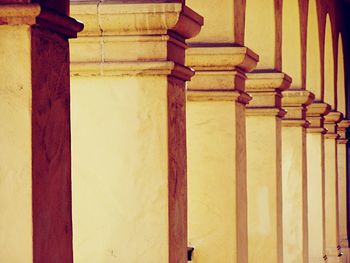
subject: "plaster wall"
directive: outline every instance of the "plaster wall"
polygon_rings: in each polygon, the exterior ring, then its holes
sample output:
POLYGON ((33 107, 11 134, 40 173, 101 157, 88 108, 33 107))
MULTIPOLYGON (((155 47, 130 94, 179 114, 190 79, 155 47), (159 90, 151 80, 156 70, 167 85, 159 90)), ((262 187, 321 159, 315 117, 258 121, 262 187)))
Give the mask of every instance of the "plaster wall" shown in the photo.
POLYGON ((72 110, 73 202, 75 263, 118 262, 139 263, 141 258, 144 263, 168 262, 168 158, 167 80, 163 77, 72 77, 72 110))
POLYGON ((245 153, 236 151, 236 114, 236 107, 234 102, 228 101, 187 101, 187 125, 188 157, 188 213, 189 245, 194 247, 194 263, 201 263, 222 262, 233 263, 238 262, 236 256, 237 252, 236 247, 236 243, 237 229, 235 224, 237 203, 241 202, 236 197, 236 154, 243 154, 245 153))
POLYGON ((33 230, 32 223, 32 184, 31 123, 31 39, 29 26, 6 26, 2 25, 0 28, 0 65, 1 69, 0 74, 1 83, 0 94, 0 143, 1 147, 0 156, 0 205, 1 209, 0 218, 0 258, 2 262, 24 263, 28 263, 32 262, 33 256, 32 248, 33 244, 32 239, 33 230), (18 66, 20 61, 21 67, 18 66), (18 248, 21 248, 19 253, 18 248))

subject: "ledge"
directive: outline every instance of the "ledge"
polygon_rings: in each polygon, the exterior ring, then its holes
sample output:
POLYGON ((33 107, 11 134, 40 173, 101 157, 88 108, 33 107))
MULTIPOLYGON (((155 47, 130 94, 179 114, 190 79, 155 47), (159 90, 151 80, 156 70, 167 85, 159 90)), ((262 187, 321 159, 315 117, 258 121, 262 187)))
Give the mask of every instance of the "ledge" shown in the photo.
POLYGON ((308 104, 307 111, 307 116, 310 117, 320 117, 326 115, 330 112, 331 108, 332 107, 328 104, 323 102, 315 102, 309 105, 308 104))
POLYGON ((246 88, 247 92, 269 92, 278 90, 282 91, 287 89, 291 86, 292 79, 291 77, 284 73, 278 72, 253 72, 251 73, 247 73, 246 88))
POLYGON ((194 71, 189 68, 183 66, 169 61, 163 62, 132 62, 104 63, 71 63, 71 76, 75 77, 82 76, 133 76, 166 75, 173 76, 182 80, 187 81, 194 75, 194 71))
POLYGON ((190 67, 192 67, 196 70, 200 71, 233 70, 237 67, 240 68, 246 72, 253 70, 256 66, 258 61, 258 55, 246 47, 236 46, 224 46, 213 44, 209 44, 201 46, 192 45, 186 52, 186 64, 190 67))
POLYGON ((62 35, 69 38, 73 38, 77 36, 77 32, 81 31, 83 29, 83 25, 72 18, 42 7, 38 4, 12 4, 8 5, 0 5, 0 24, 15 25, 27 25, 31 26, 36 25, 62 35))
POLYGON ((315 97, 314 94, 309 91, 305 90, 289 90, 282 92, 283 97, 282 100, 282 105, 286 107, 295 107, 306 106, 310 105, 313 101, 315 97))
POLYGON ((198 34, 203 24, 203 17, 181 3, 139 3, 103 2, 101 3, 80 3, 71 5, 71 15, 86 23, 86 29, 79 35, 92 35, 97 36, 102 35, 115 35, 119 36, 128 35, 147 35, 168 34, 168 30, 176 32, 181 37, 185 39, 192 38, 198 34))
POLYGON ((340 112, 336 111, 332 111, 326 115, 325 118, 325 124, 335 124, 339 123, 342 119, 343 118, 343 114, 340 112))
POLYGON ((236 90, 228 91, 227 90, 223 91, 219 91, 199 90, 189 90, 191 91, 187 91, 187 100, 190 101, 236 101, 243 104, 247 104, 251 100, 251 96, 244 92, 241 92, 236 90))

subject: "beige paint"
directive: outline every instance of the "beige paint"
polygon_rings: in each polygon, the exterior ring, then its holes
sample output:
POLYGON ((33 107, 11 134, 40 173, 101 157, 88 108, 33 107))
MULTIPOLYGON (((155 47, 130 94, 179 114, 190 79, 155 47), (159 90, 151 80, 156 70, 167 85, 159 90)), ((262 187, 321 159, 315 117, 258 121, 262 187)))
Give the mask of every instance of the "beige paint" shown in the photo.
POLYGON ((319 101, 323 99, 323 96, 321 84, 321 67, 320 48, 319 31, 317 11, 316 4, 316 0, 310 0, 308 9, 307 42, 307 64, 306 85, 307 89, 311 91, 315 96, 315 100, 319 101))
POLYGON ((347 227, 347 182, 346 159, 346 146, 345 141, 338 141, 337 148, 337 154, 338 162, 337 160, 338 170, 338 191, 339 213, 339 232, 340 244, 342 247, 342 251, 344 254, 342 259, 342 263, 348 263, 350 259, 349 248, 348 234, 347 227))
POLYGON ((324 262, 323 256, 325 255, 324 246, 325 239, 324 232, 324 140, 322 132, 307 132, 307 177, 308 185, 307 183, 308 197, 308 224, 309 246, 309 263, 319 263, 324 262))
POLYGON ((0 216, 0 261, 4 262, 19 263, 27 263, 32 262, 32 184, 31 171, 32 167, 31 158, 31 133, 32 129, 31 124, 31 44, 30 27, 26 25, 20 26, 14 26, 0 25, 0 65, 1 69, 0 74, 1 83, 0 96, 0 121, 1 125, 0 142, 1 147, 0 156, 0 205, 1 209, 0 216))
POLYGON ((291 76, 293 80, 292 85, 293 88, 302 88, 302 76, 301 69, 302 71, 301 60, 301 39, 300 24, 299 5, 299 1, 283 1, 282 26, 282 71, 286 72, 291 76))
POLYGON ((333 41, 331 25, 329 15, 327 15, 326 23, 325 40, 325 44, 324 65, 324 101, 329 104, 331 105, 332 109, 335 109, 336 104, 335 103, 335 97, 334 76, 334 66, 333 45, 333 41))
POLYGON ((325 138, 325 215, 326 253, 329 263, 337 262, 341 262, 338 256, 339 235, 338 228, 338 204, 337 197, 338 193, 337 180, 337 147, 335 138, 332 134, 328 135, 328 133, 325 138))
POLYGON ((236 154, 243 154, 236 152, 236 107, 234 102, 230 101, 187 101, 187 131, 188 153, 188 211, 189 245, 195 248, 193 262, 198 263, 225 262, 230 263, 234 263, 238 262, 236 258, 237 251, 236 247, 237 237, 237 228, 236 223, 237 211, 237 205, 240 201, 236 199, 236 154))
POLYGON ((306 130, 301 126, 282 126, 282 181, 283 203, 283 263, 308 262, 307 231, 307 195, 306 161, 306 130))
POLYGON ((72 137, 74 248, 75 262, 131 262, 138 263, 142 257, 142 262, 168 262, 168 190, 167 138, 167 80, 162 77, 96 77, 92 78, 72 77, 72 137))
POLYGON ((337 82, 337 110, 345 114, 346 112, 346 100, 345 89, 344 68, 344 58, 342 36, 343 35, 339 34, 338 41, 338 55, 337 82))
POLYGON ((247 123, 247 176, 248 198, 248 241, 249 263, 258 262, 282 262, 282 226, 281 209, 282 209, 281 188, 281 119, 275 116, 262 115, 258 116, 250 116, 248 115, 246 119, 247 123))
POLYGON ((215 1, 190 0, 186 0, 186 4, 194 10, 205 17, 205 23, 199 35, 191 40, 190 42, 197 43, 201 42, 204 43, 233 43, 235 38, 234 31, 234 0, 220 0, 219 4, 215 1))
POLYGON ((276 46, 275 29, 276 22, 275 15, 275 8, 273 0, 267 0, 263 1, 259 0, 247 0, 246 3, 245 30, 245 45, 253 50, 259 55, 259 62, 256 69, 275 69, 276 46))

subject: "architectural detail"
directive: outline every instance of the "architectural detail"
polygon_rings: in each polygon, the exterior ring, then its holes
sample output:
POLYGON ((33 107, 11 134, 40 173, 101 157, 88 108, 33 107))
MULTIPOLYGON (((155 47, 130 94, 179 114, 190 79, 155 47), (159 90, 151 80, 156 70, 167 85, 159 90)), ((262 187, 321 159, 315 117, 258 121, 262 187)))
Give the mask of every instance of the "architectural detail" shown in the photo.
POLYGON ((207 0, 0 0, 0 262, 9 263, 188 263, 350 263, 349 233, 350 221, 350 156, 348 138, 350 126, 350 30, 346 23, 350 8, 350 0, 207 0))
POLYGON ((282 104, 287 113, 282 122, 282 173, 283 227, 283 263, 302 262, 308 262, 308 235, 307 192, 306 137, 306 128, 308 125, 306 118, 306 107, 311 104, 314 98, 313 94, 306 90, 294 90, 288 90, 283 92, 282 104))
POLYGON ((337 154, 338 176, 338 193, 339 213, 338 211, 339 219, 339 231, 340 245, 342 249, 343 259, 342 263, 347 263, 350 259, 350 254, 348 233, 347 224, 347 216, 348 212, 347 205, 348 196, 347 189, 348 182, 347 175, 346 148, 346 144, 348 140, 346 134, 346 130, 350 125, 350 120, 342 120, 338 125, 337 131, 339 136, 337 140, 337 154))
POLYGON ((307 186, 308 208, 308 221, 309 261, 311 263, 323 262, 325 253, 325 209, 324 196, 325 190, 324 186, 325 180, 325 165, 324 142, 324 135, 327 131, 324 127, 324 116, 330 112, 331 108, 329 104, 319 102, 315 102, 307 107, 307 121, 310 123, 307 129, 307 139, 306 143, 307 147, 307 186))
POLYGON ((327 115, 326 114, 324 124, 327 131, 325 135, 325 246, 325 250, 327 258, 327 262, 333 263, 334 262, 341 262, 340 255, 341 255, 339 233, 339 217, 338 213, 339 209, 338 198, 338 181, 337 158, 337 140, 338 136, 337 131, 337 125, 342 119, 342 115, 340 112, 332 111, 327 115))
POLYGON ((117 257, 119 262, 139 262, 141 258, 145 262, 167 262, 172 263, 185 262, 187 258, 187 187, 186 170, 185 81, 189 81, 193 74, 192 70, 184 66, 186 45, 185 39, 195 36, 200 30, 204 18, 180 3, 117 3, 90 3, 71 5, 72 15, 85 23, 86 27, 77 40, 71 42, 72 62, 72 98, 73 178, 75 253, 75 262, 104 262, 109 257, 117 257), (88 207, 80 206, 81 200, 90 204, 88 207), (95 151, 89 152, 85 150, 87 146, 95 151), (89 223, 92 218, 95 222, 92 227, 89 223), (109 231, 113 228, 115 233, 109 231), (97 230, 99 235, 95 236, 97 230))
POLYGON ((0 240, 1 245, 0 262, 73 262, 72 235, 70 151, 69 69, 69 51, 67 38, 74 37, 82 28, 82 24, 55 9, 48 9, 40 4, 8 4, 0 4, 0 76, 1 80, 0 103, 0 119, 1 125, 0 142, 1 146, 0 169, 0 240))

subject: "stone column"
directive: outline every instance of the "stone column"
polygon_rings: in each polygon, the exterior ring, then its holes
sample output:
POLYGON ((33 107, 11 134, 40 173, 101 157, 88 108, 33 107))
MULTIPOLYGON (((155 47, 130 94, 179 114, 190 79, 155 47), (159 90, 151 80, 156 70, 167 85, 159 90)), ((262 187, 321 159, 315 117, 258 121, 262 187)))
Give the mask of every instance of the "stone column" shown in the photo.
POLYGON ((203 18, 183 4, 159 1, 155 3, 127 2, 119 3, 105 2, 76 4, 70 7, 73 16, 86 23, 86 28, 72 44, 72 129, 73 163, 73 205, 75 262, 133 262, 182 263, 187 262, 187 208, 185 84, 195 72, 184 66, 186 44, 185 40, 197 34, 203 23, 203 18))
POLYGON ((310 124, 307 130, 307 175, 308 217, 309 252, 309 263, 324 263, 325 247, 325 216, 324 195, 325 191, 324 184, 325 179, 324 177, 325 173, 324 152, 324 135, 326 131, 324 128, 324 116, 328 114, 331 108, 329 104, 318 102, 308 105, 307 112, 307 119, 310 124))
POLYGON ((247 133, 247 180, 248 202, 248 240, 249 262, 282 262, 282 193, 281 170, 281 118, 285 113, 281 104, 281 92, 289 87, 291 80, 288 76, 282 73, 249 73, 246 83, 246 87, 247 91, 253 98, 246 111, 247 133))
POLYGON ((283 263, 308 262, 308 237, 307 226, 308 222, 307 217, 307 186, 306 145, 306 129, 307 125, 306 116, 306 106, 312 102, 314 97, 313 94, 306 90, 288 90, 283 93, 282 105, 287 112, 282 123, 282 181, 283 203, 283 263))
POLYGON ((339 232, 340 244, 343 253, 342 262, 347 263, 350 261, 350 253, 348 237, 347 222, 347 187, 348 183, 347 176, 346 150, 347 137, 346 136, 346 130, 350 125, 350 120, 342 120, 338 125, 338 129, 337 131, 339 136, 337 140, 337 154, 338 176, 338 191, 339 213, 339 232))
POLYGON ((343 115, 339 112, 331 111, 325 118, 325 127, 328 131, 325 136, 325 231, 326 243, 325 241, 327 261, 328 263, 341 262, 341 255, 339 233, 339 218, 338 211, 339 213, 338 192, 338 181, 337 158, 337 140, 338 136, 337 131, 337 123, 341 121, 343 115))
POLYGON ((247 245, 247 209, 246 174, 246 142, 245 119, 245 105, 251 98, 244 91, 245 71, 252 69, 256 65, 257 56, 245 47, 214 47, 191 47, 187 54, 187 64, 196 70, 196 74, 192 81, 188 83, 187 121, 188 161, 189 215, 189 244, 194 247, 194 262, 199 263, 221 262, 232 263, 246 263, 248 254, 247 245))
MULTIPOLYGON (((0 143, 1 147, 0 156, 0 258, 0 262, 36 262, 73 262, 72 241, 70 147, 69 70, 69 53, 68 38, 73 37, 82 29, 82 25, 67 16, 66 11, 52 5, 50 10, 40 3, 17 4, 24 1, 5 1, 10 4, 0 4, 0 77, 1 81, 0 96, 0 143)), ((68 1, 61 1, 61 4, 68 5, 68 1)))

